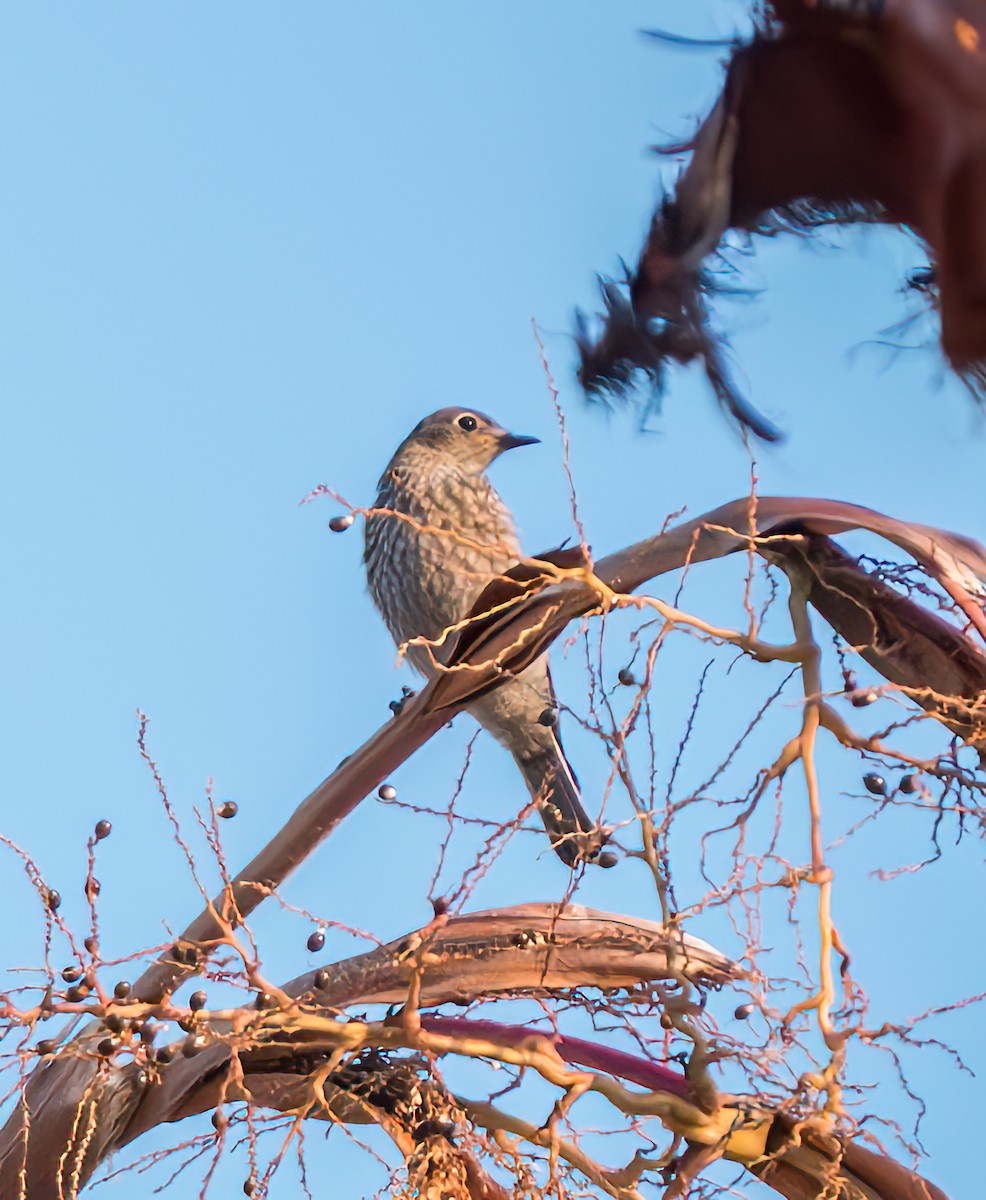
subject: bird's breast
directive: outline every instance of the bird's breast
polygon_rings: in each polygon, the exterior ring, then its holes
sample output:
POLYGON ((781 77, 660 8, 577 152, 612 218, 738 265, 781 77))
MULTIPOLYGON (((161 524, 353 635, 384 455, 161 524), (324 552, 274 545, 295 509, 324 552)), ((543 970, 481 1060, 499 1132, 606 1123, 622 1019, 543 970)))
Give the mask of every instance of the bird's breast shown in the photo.
MULTIPOLYGON (((484 586, 520 556, 513 520, 494 489, 483 479, 475 483, 447 473, 423 486, 399 486, 397 479, 382 488, 366 526, 365 558, 370 593, 398 645, 416 637, 438 640, 467 615, 484 586)), ((415 664, 427 670, 428 652, 410 655, 415 664)), ((440 662, 447 655, 447 639, 433 650, 440 662)))

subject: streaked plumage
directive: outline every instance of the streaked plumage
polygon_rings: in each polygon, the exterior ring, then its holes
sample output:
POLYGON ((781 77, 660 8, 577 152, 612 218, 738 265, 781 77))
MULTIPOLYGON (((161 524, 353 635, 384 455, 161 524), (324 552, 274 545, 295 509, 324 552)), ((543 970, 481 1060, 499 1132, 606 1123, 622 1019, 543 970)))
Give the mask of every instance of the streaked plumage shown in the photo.
MULTIPOLYGON (((425 418, 399 446, 379 482, 374 508, 388 511, 371 515, 366 522, 365 560, 370 593, 398 646, 420 637, 432 644, 410 644, 406 656, 427 677, 446 659, 450 641, 447 632, 467 615, 484 586, 522 556, 511 514, 485 476, 486 468, 505 450, 537 440, 510 435, 488 417, 471 410, 448 407, 425 418)), ((518 676, 473 703, 468 711, 512 753, 534 797, 557 854, 569 865, 595 857, 604 839, 580 804, 577 781, 562 751, 556 729, 539 723, 539 717, 555 703, 546 657, 540 659, 518 676)))

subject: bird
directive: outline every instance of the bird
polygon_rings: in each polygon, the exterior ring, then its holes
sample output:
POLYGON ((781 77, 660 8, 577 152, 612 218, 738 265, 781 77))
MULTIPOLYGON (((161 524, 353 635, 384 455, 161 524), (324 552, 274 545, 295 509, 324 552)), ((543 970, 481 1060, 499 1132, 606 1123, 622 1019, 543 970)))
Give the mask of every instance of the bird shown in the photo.
MULTIPOLYGON (((456 628, 467 617, 483 588, 520 559, 522 554, 512 514, 486 476, 487 469, 504 452, 539 442, 537 438, 511 434, 485 413, 447 406, 423 418, 399 445, 378 482, 378 494, 365 522, 364 558, 369 592, 394 640, 421 675, 434 677, 448 658, 456 628)), ((579 783, 563 751, 557 725, 557 703, 546 657, 542 655, 524 670, 470 703, 467 711, 511 753, 527 785, 558 857, 570 868, 587 861, 610 867, 616 861, 611 852, 599 853, 607 837, 581 806, 579 783)))

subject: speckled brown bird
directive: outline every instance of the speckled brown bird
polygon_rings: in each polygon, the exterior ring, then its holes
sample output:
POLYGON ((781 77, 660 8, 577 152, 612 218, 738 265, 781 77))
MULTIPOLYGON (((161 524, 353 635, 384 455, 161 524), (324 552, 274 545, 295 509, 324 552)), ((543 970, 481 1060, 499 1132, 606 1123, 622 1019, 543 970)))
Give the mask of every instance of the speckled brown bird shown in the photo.
MULTIPOLYGON (((474 410, 447 407, 424 418, 401 443, 379 481, 375 510, 366 523, 364 556, 371 596, 399 647, 420 638, 426 641, 407 646, 407 657, 424 676, 432 676, 448 654, 451 628, 467 616, 483 587, 522 556, 512 516, 486 477, 486 470, 501 453, 539 440, 510 434, 489 417, 474 410)), ((469 706, 469 712, 512 754, 536 803, 556 853, 568 866, 597 859, 605 837, 581 806, 577 780, 563 752, 553 719, 557 704, 545 656, 469 706)))

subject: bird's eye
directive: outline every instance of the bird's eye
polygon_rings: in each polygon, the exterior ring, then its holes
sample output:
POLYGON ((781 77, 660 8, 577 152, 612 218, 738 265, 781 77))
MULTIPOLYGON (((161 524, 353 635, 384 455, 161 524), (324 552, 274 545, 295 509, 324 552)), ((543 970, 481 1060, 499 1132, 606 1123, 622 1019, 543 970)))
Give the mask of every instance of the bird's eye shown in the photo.
POLYGON ((457 421, 459 427, 468 432, 475 431, 478 427, 478 420, 474 415, 466 413, 460 416, 457 421))

